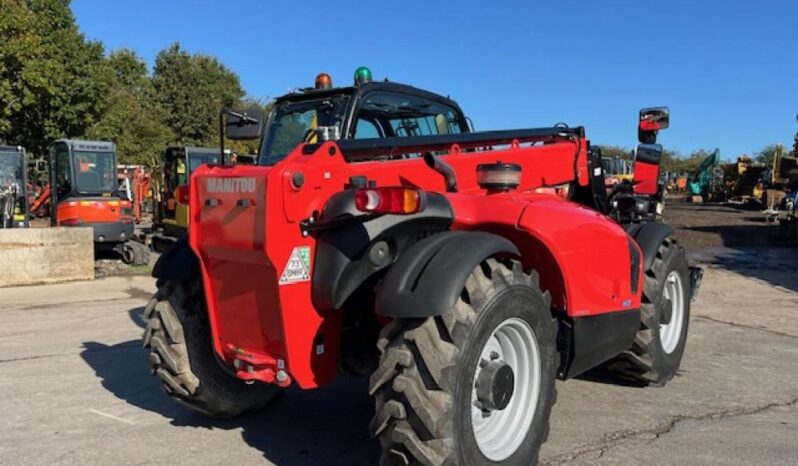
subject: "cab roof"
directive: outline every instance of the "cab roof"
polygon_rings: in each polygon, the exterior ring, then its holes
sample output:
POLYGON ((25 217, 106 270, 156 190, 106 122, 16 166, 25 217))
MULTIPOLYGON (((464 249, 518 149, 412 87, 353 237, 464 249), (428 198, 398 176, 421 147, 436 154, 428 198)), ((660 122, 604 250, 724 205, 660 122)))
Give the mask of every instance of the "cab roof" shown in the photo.
POLYGON ((98 151, 116 152, 116 147, 113 142, 105 141, 76 140, 72 139, 60 139, 53 142, 51 146, 59 143, 63 143, 69 146, 73 150, 98 151))
POLYGON ((408 85, 387 81, 372 81, 359 86, 351 86, 326 89, 318 89, 310 88, 287 94, 275 99, 275 104, 298 102, 340 95, 360 95, 374 91, 384 91, 409 94, 426 98, 430 100, 437 101, 459 109, 459 105, 454 101, 448 97, 408 85))
POLYGON ((167 147, 166 151, 170 151, 185 150, 186 153, 193 154, 220 154, 220 148, 197 147, 187 146, 171 146, 167 147))
POLYGON ((18 153, 23 154, 25 153, 25 149, 21 146, 0 145, 0 152, 9 153, 18 153))

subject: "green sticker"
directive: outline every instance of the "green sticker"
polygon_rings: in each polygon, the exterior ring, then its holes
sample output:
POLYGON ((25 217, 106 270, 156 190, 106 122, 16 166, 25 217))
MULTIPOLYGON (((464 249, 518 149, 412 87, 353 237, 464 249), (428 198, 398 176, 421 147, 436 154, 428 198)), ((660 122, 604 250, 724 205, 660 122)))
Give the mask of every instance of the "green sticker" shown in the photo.
POLYGON ((311 248, 308 246, 301 246, 293 249, 279 281, 280 285, 308 281, 310 280, 310 272, 311 268, 310 257, 311 248))

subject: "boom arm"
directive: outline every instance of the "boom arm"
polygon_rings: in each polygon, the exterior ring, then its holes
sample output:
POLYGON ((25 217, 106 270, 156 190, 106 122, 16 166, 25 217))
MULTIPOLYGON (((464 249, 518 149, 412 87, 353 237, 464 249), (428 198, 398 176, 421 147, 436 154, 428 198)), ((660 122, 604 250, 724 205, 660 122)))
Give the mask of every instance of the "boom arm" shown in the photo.
POLYGON ((708 192, 711 179, 710 174, 710 170, 719 164, 720 160, 720 153, 719 149, 715 149, 712 153, 703 160, 697 171, 693 174, 693 179, 690 184, 692 193, 697 195, 708 192))

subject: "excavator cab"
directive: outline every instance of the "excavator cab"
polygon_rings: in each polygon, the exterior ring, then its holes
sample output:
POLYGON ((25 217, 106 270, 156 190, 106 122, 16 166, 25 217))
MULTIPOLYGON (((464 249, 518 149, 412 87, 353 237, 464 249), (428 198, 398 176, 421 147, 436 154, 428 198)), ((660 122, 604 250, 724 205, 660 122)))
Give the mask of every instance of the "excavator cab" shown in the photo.
POLYGON ((59 140, 50 145, 51 215, 51 226, 73 227, 77 226, 92 227, 94 235, 95 251, 114 251, 119 253, 126 262, 136 265, 147 264, 149 252, 145 245, 134 241, 134 216, 131 202, 121 196, 117 180, 117 165, 116 146, 112 142, 96 141, 59 140))
POLYGON ((27 172, 26 165, 26 156, 25 149, 20 146, 0 146, 0 228, 28 227, 27 172))

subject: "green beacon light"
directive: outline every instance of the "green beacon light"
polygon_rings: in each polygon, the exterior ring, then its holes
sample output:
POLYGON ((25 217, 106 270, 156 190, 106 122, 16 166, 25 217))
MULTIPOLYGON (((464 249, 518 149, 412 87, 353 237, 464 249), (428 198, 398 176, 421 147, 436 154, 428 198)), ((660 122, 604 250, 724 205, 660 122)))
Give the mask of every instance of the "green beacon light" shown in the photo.
POLYGON ((364 66, 360 66, 362 67, 357 68, 355 72, 354 77, 355 85, 359 86, 372 81, 372 73, 370 69, 364 66))

